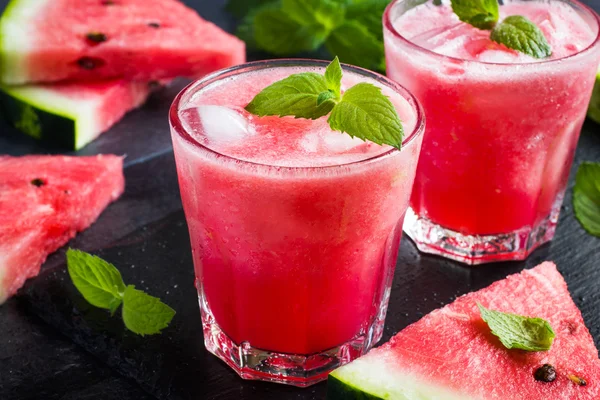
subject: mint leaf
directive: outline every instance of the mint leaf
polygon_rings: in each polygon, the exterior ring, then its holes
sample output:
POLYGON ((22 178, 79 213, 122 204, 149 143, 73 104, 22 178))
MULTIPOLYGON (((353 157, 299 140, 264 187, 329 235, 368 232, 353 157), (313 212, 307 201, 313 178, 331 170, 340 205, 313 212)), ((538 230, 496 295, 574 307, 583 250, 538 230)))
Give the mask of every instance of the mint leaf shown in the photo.
POLYGON ((257 12, 254 18, 254 38, 258 47, 261 49, 280 56, 292 55, 305 51, 312 51, 317 49, 322 45, 330 32, 324 27, 320 25, 303 25, 294 19, 281 9, 265 8, 257 12))
POLYGON ((343 95, 341 100, 333 109, 328 121, 332 129, 347 133, 354 137, 358 137, 364 140, 369 140, 378 144, 387 144, 400 150, 403 138, 403 128, 395 108, 389 98, 382 94, 381 88, 368 83, 359 83, 346 91, 343 95))
POLYGON ((513 49, 536 58, 544 58, 552 55, 552 49, 543 33, 535 24, 525 17, 516 15, 508 17, 493 29, 491 36, 492 40, 513 49))
POLYGON ((125 285, 120 273, 115 266, 105 261, 98 257, 77 250, 69 249, 67 252, 67 265, 69 274, 75 286, 78 290, 89 303, 97 307, 107 309, 113 314, 121 303, 123 294, 125 291, 125 285))
POLYGON ((377 39, 367 28, 356 21, 347 21, 335 29, 326 40, 325 45, 329 52, 338 56, 343 62, 372 70, 385 71, 385 59, 383 42, 377 39))
POLYGON ((487 309, 478 303, 478 307, 480 311, 482 318, 488 325, 494 335, 498 337, 504 346, 509 349, 519 349, 529 351, 548 351, 551 347, 555 337, 555 333, 550 325, 546 320, 539 318, 531 318, 487 309))
POLYGON ((337 58, 327 66, 324 76, 311 72, 294 74, 263 89, 246 107, 247 112, 260 116, 274 115, 281 116, 293 116, 297 118, 317 119, 331 112, 328 122, 332 129, 379 144, 387 144, 400 149, 403 138, 403 127, 395 108, 389 98, 384 95, 379 87, 368 83, 360 83, 347 90, 340 98, 342 75, 343 71, 337 58))
POLYGON ((585 230, 592 235, 600 237, 600 163, 585 162, 578 168, 573 196, 574 211, 577 218, 585 230))
POLYGON ((335 104, 331 101, 321 102, 323 104, 318 105, 319 96, 324 92, 328 92, 327 82, 325 77, 316 73, 309 72, 307 73, 294 74, 265 88, 246 106, 246 110, 251 113, 260 116, 293 116, 297 118, 316 119, 328 114, 332 109, 335 104))
POLYGON ((480 29, 487 30, 492 29, 496 24, 499 18, 499 6, 497 0, 451 0, 451 6, 454 12, 459 18, 462 21, 480 29))
POLYGON ((142 336, 156 334, 168 326, 176 312, 170 307, 162 302, 157 298, 149 295, 137 289, 130 284, 126 289, 124 294, 122 316, 126 327, 133 332, 142 336))
POLYGON ((343 73, 341 65, 337 56, 327 67, 324 75, 328 89, 334 94, 334 98, 339 101, 341 94, 341 84, 343 73))
POLYGON ((288 16, 305 26, 319 26, 329 32, 337 26, 340 22, 344 20, 345 14, 345 8, 343 5, 331 0, 282 0, 282 9, 288 16))

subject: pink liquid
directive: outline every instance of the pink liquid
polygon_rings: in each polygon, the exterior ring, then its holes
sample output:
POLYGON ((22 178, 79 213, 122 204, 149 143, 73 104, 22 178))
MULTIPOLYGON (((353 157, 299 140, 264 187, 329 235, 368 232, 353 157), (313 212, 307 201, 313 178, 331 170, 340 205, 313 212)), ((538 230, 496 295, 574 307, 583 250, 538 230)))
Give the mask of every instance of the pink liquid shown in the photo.
MULTIPOLYGON (((407 207, 420 147, 420 136, 415 136, 401 151, 365 161, 388 152, 390 148, 364 142, 330 130, 324 118, 315 121, 273 117, 257 118, 242 109, 263 87, 286 76, 306 69, 280 67, 245 73, 213 83, 192 97, 180 114, 183 125, 192 137, 187 140, 174 132, 173 137, 182 197, 190 232, 197 278, 203 295, 217 324, 237 345, 247 341, 254 348, 284 353, 310 354, 333 348, 361 335, 384 316, 401 234, 403 217, 407 207), (197 145, 204 145, 221 156, 197 145)), ((384 91, 394 101, 408 135, 414 130, 417 120, 415 108, 400 94, 385 86, 384 91)), ((344 86, 368 79, 345 72, 344 86)))
POLYGON ((458 20, 447 2, 440 6, 427 3, 406 11, 406 4, 399 4, 390 12, 391 22, 397 33, 386 28, 385 37, 389 76, 411 90, 424 105, 428 124, 410 205, 416 214, 444 227, 468 235, 484 235, 501 234, 534 227, 553 214, 554 223, 560 207, 575 149, 590 97, 599 60, 599 46, 592 47, 598 32, 596 20, 572 5, 559 2, 506 1, 500 6, 501 18, 516 14, 527 16, 541 28, 553 48, 552 62, 538 60, 493 42, 489 38, 489 32, 479 30, 458 20))

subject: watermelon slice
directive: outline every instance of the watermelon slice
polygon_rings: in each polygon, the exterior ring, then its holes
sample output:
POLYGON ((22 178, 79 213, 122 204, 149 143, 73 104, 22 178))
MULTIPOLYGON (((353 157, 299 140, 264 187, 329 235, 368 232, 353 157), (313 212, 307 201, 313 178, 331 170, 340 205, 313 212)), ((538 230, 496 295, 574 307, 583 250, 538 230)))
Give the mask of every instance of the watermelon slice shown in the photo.
POLYGON ((82 83, 68 83, 16 86, 0 86, 0 107, 4 116, 13 126, 32 137, 70 149, 77 150, 89 143, 119 120, 126 112, 143 104, 154 85, 146 83, 121 80, 82 83))
POLYGON ((65 244, 79 232, 90 226, 109 203, 118 198, 124 190, 124 179, 122 169, 123 162, 121 157, 109 155, 90 157, 42 156, 9 157, 0 155, 0 304, 19 289, 26 279, 37 275, 47 256, 65 244))
POLYGON ((571 299, 565 282, 553 263, 546 262, 534 269, 513 275, 482 290, 460 297, 453 303, 428 315, 399 333, 386 344, 370 352, 365 356, 333 372, 328 381, 328 400, 382 399, 395 400, 518 400, 585 400, 600 399, 600 363, 597 350, 579 311, 571 299), (547 319, 557 334, 550 351, 536 353, 506 349, 483 321, 477 307, 477 301, 489 309, 547 319), (535 380, 534 372, 546 363, 556 368, 556 380, 548 383, 535 380), (577 384, 575 377, 585 379, 586 385, 577 384))
POLYGON ((194 11, 175 0, 11 0, 0 21, 0 81, 9 84, 20 84, 30 82, 49 82, 63 80, 75 80, 82 81, 121 78, 131 80, 148 81, 179 76, 196 77, 215 70, 245 62, 245 46, 243 42, 202 18, 194 11))

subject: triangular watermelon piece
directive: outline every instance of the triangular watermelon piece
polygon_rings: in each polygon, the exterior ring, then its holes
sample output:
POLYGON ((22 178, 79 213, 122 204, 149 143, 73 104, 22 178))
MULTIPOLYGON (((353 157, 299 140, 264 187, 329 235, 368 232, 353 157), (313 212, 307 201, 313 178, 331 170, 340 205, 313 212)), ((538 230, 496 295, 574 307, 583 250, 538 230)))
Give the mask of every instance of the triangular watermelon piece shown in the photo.
POLYGON ((387 343, 355 361, 334 371, 330 376, 328 384, 328 400, 382 399, 391 400, 585 400, 600 399, 600 362, 593 340, 584 324, 581 314, 571 299, 565 282, 553 263, 547 262, 535 268, 511 276, 484 289, 458 298, 454 303, 433 312, 402 331, 387 343), (550 350, 546 352, 530 352, 506 349, 481 318, 477 302, 490 309, 546 319, 554 329, 556 337, 550 350), (556 370, 557 378, 552 382, 541 382, 534 379, 534 372, 544 364, 551 364, 556 370), (575 383, 573 377, 583 378, 585 385, 575 383))
POLYGON ((40 156, 10 157, 0 155, 0 305, 24 284, 26 279, 37 275, 47 256, 65 244, 79 232, 89 227, 106 207, 110 203, 119 197, 124 190, 123 159, 109 154, 90 157, 40 156))
POLYGON ((11 0, 0 21, 0 81, 7 84, 20 84, 30 82, 48 82, 62 80, 97 80, 113 78, 146 81, 180 76, 195 77, 245 61, 245 46, 243 42, 202 18, 193 10, 175 0, 11 0))
POLYGON ((19 130, 37 139, 72 150, 77 150, 85 146, 121 119, 126 112, 139 106, 144 103, 155 84, 118 79, 105 81, 11 86, 0 85, 0 109, 4 117, 19 130))

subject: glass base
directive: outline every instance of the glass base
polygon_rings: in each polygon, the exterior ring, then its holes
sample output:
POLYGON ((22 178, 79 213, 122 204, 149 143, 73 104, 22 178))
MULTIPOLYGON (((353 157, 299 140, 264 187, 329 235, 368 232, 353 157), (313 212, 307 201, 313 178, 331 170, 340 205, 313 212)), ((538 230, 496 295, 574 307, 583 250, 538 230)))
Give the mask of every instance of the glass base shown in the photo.
POLYGON ((434 223, 426 218, 420 218, 410 207, 407 212, 404 225, 404 230, 421 252, 438 255, 470 265, 476 265, 493 262, 524 260, 537 248, 543 244, 552 240, 554 235, 562 202, 558 202, 557 206, 553 209, 549 217, 533 228, 528 227, 506 234, 478 236, 464 235, 458 232, 447 229, 434 223))
POLYGON ((247 342, 238 344, 231 340, 221 329, 216 322, 204 297, 200 291, 199 300, 201 311, 205 346, 207 350, 222 360, 238 374, 242 379, 266 381, 302 387, 307 387, 325 380, 331 371, 367 353, 381 338, 383 333, 384 319, 377 319, 365 335, 360 335, 348 342, 336 347, 316 354, 306 355, 298 355, 273 352, 254 348, 247 342))

